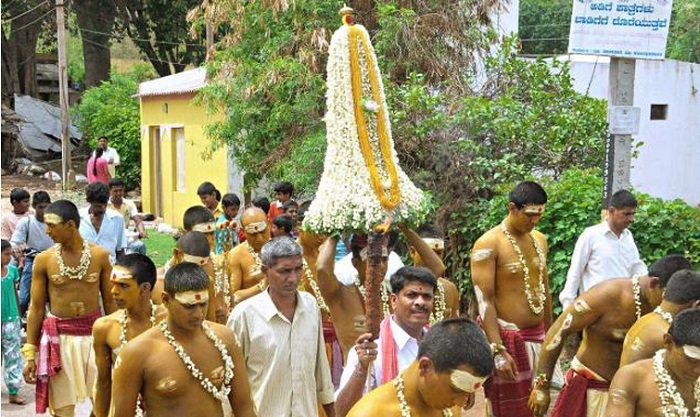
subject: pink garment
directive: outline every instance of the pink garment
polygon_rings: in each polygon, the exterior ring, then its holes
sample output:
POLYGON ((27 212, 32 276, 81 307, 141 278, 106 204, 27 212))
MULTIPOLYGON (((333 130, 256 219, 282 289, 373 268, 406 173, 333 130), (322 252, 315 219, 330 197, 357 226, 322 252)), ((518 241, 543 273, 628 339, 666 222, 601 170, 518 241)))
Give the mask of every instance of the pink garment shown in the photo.
POLYGON ((93 155, 88 161, 86 169, 87 173, 88 183, 91 184, 95 182, 101 182, 107 185, 110 178, 107 161, 101 157, 96 159, 93 155))
POLYGON ((31 208, 30 210, 20 215, 18 215, 11 211, 6 213, 3 213, 1 223, 1 238, 10 241, 19 221, 23 218, 35 213, 31 208))
POLYGON ((383 319, 380 325, 380 331, 379 335, 380 343, 380 348, 382 352, 382 379, 381 384, 385 384, 395 378, 399 373, 397 348, 396 343, 393 337, 393 333, 391 327, 392 316, 390 315, 383 319))

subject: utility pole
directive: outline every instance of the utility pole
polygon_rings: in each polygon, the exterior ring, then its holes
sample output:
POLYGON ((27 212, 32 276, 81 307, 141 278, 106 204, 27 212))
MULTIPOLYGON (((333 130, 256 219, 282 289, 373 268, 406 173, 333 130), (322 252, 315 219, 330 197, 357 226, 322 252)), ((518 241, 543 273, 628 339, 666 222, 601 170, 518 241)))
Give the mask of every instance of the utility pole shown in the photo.
MULTIPOLYGON (((605 185, 603 200, 603 209, 607 209, 611 195, 620 189, 630 189, 630 179, 632 147, 632 140, 631 131, 622 129, 620 133, 610 132, 606 146, 606 162, 605 185)), ((616 114, 621 114, 615 108, 622 108, 622 113, 632 112, 631 108, 634 104, 634 85, 636 62, 635 58, 624 58, 610 57, 608 94, 609 122, 611 127, 616 123, 613 119, 617 119, 616 114)))
POLYGON ((71 148, 69 128, 69 108, 67 66, 65 28, 64 5, 64 0, 56 0, 57 33, 58 49, 58 61, 59 91, 61 118, 62 167, 62 189, 66 192, 72 185, 71 177, 71 148))

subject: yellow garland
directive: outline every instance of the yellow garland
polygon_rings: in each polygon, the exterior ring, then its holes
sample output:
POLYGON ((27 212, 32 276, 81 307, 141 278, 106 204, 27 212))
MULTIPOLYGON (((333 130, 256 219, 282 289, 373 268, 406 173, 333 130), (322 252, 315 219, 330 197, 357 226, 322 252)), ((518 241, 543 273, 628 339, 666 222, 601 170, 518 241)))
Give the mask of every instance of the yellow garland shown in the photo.
POLYGON ((352 88, 356 121, 360 146, 365 163, 369 171, 372 186, 382 206, 389 210, 394 209, 400 201, 400 196, 397 169, 391 158, 391 149, 387 133, 385 109, 381 104, 381 98, 379 84, 374 69, 374 62, 366 39, 362 35, 362 31, 355 26, 349 25, 348 30, 350 49, 350 56, 352 88), (357 41, 362 43, 369 70, 368 72, 374 101, 379 104, 377 119, 377 127, 382 158, 386 166, 391 182, 391 194, 390 198, 385 193, 373 155, 363 107, 362 106, 362 78, 357 41))

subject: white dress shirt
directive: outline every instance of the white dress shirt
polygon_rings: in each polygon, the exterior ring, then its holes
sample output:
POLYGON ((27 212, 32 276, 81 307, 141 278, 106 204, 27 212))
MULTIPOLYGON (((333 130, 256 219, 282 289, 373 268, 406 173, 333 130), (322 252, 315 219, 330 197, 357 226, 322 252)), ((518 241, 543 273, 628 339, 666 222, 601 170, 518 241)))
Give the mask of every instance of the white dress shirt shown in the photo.
MULTIPOLYGON (((339 282, 346 286, 353 285, 359 274, 352 263, 353 255, 351 251, 334 265, 334 274, 339 282)), ((385 283, 388 287, 390 278, 397 270, 404 266, 404 265, 400 257, 393 251, 391 251, 388 257, 387 266, 387 270, 385 276, 385 283)))
POLYGON ((333 386, 323 338, 320 311, 315 298, 306 292, 297 292, 297 305, 291 322, 277 309, 267 290, 236 305, 232 312, 227 324, 233 330, 242 349, 247 369, 252 392, 259 416, 272 417, 311 417, 318 416, 317 404, 333 404, 333 386))
POLYGON ((559 296, 560 301, 564 309, 573 302, 579 293, 583 293, 598 283, 614 278, 631 277, 637 274, 643 275, 647 273, 647 267, 641 259, 632 234, 628 229, 624 229, 619 238, 610 228, 608 222, 604 221, 596 225, 586 228, 577 241, 573 254, 565 286, 559 296))
MULTIPOLYGON (((407 368, 417 357, 419 346, 418 340, 412 337, 402 329, 392 316, 390 324, 394 341, 396 345, 398 370, 400 372, 407 368)), ((352 347, 349 351, 347 357, 347 362, 344 368, 336 395, 336 398, 346 385, 352 376, 359 362, 356 350, 352 347)), ((379 338, 374 341, 378 346, 376 360, 373 362, 370 374, 370 385, 372 390, 382 384, 382 367, 383 359, 382 348, 379 338)))
POLYGON ((89 242, 103 247, 109 251, 110 255, 110 263, 116 264, 116 252, 124 249, 125 235, 124 221, 122 215, 115 210, 107 209, 104 215, 99 231, 96 231, 91 221, 88 206, 79 210, 81 219, 79 229, 81 236, 89 242))

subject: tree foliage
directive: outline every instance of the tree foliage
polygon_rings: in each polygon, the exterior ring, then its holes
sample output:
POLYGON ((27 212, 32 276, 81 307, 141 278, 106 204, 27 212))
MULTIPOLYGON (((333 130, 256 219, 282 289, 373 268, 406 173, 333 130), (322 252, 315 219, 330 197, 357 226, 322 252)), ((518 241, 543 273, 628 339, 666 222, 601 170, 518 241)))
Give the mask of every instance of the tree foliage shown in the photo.
POLYGON ((138 90, 138 83, 153 77, 152 69, 147 65, 134 66, 127 74, 112 73, 110 80, 102 82, 102 84, 86 91, 76 111, 78 124, 85 136, 90 139, 90 145, 95 148, 98 136, 105 136, 109 138, 111 146, 115 148, 120 156, 121 164, 118 169, 118 174, 126 183, 127 188, 131 189, 139 185, 141 175, 140 116, 138 99, 134 97, 138 90))
POLYGON ((672 16, 667 48, 667 57, 669 58, 691 62, 700 63, 700 3, 696 0, 674 0, 672 16))
POLYGON ((200 0, 122 0, 117 2, 118 24, 120 30, 127 34, 151 63, 156 71, 162 77, 183 71, 189 65, 199 66, 205 59, 205 46, 201 35, 193 36, 188 29, 186 17, 189 10, 199 5, 200 0))

